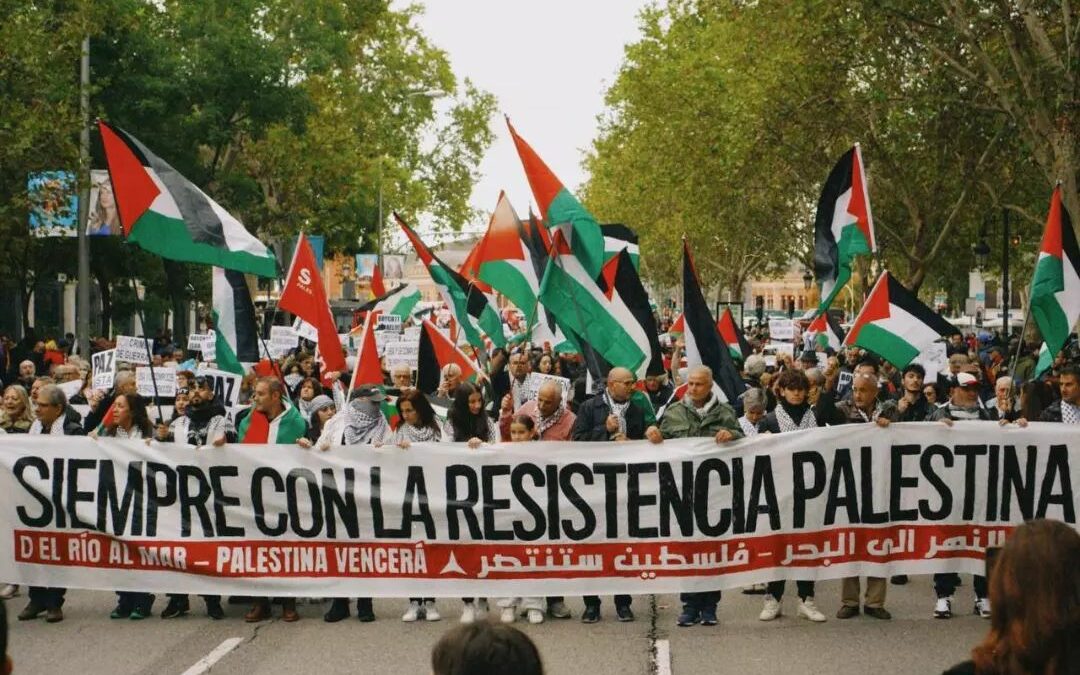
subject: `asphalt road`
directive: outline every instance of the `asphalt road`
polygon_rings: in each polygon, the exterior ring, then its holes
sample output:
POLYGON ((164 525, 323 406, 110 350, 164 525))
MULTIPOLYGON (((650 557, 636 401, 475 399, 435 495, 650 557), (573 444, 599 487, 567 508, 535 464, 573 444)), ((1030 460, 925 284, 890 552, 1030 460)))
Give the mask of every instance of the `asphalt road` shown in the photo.
MULTIPOLYGON (((595 625, 580 624, 581 600, 574 598, 568 603, 576 616, 570 620, 549 620, 539 627, 518 623, 538 644, 549 674, 582 673, 601 675, 736 673, 872 673, 876 675, 937 673, 966 658, 972 646, 984 636, 989 622, 969 614, 973 603, 970 577, 965 577, 954 608, 958 616, 946 621, 931 618, 934 597, 929 578, 916 578, 905 587, 890 586, 887 606, 895 617, 889 622, 863 617, 842 621, 833 618, 839 605, 839 582, 818 583, 818 604, 830 618, 824 625, 794 618, 796 598, 791 587, 784 601, 785 616, 768 624, 757 620, 762 598, 728 591, 720 605, 720 626, 679 628, 673 623, 680 607, 676 596, 635 597, 636 622, 617 623, 609 597, 604 599, 603 620, 595 625)), ((403 624, 400 620, 406 601, 385 598, 375 602, 377 622, 362 624, 353 619, 330 625, 320 619, 327 605, 300 605, 301 621, 290 625, 275 620, 253 625, 241 620, 247 606, 229 605, 224 622, 205 618, 201 600, 193 598, 193 613, 177 620, 110 621, 113 594, 70 590, 62 623, 17 622, 14 615, 26 604, 25 594, 8 602, 10 646, 16 673, 97 675, 150 674, 158 675, 312 673, 316 674, 430 673, 429 652, 439 636, 456 622, 462 603, 453 599, 438 600, 445 619, 436 623, 403 624), (208 669, 204 660, 211 655, 221 657, 208 669)), ((164 608, 164 598, 157 598, 155 611, 164 608)))

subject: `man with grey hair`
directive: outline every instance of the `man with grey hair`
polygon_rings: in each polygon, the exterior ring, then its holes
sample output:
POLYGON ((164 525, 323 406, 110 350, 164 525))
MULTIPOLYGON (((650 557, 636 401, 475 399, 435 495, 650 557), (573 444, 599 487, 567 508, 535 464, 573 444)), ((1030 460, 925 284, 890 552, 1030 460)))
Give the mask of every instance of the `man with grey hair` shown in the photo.
MULTIPOLYGON (((622 367, 616 367, 609 370, 606 389, 601 393, 587 400, 580 406, 570 435, 573 441, 589 441, 593 442, 639 440, 646 438, 655 443, 662 442, 663 438, 659 429, 654 425, 647 425, 644 411, 631 401, 636 379, 631 371, 622 367)), ((582 623, 596 623, 600 618, 600 598, 596 596, 584 596, 585 610, 582 615, 582 623)), ((616 595, 614 599, 619 621, 634 621, 634 615, 630 608, 631 600, 630 595, 616 595)))
MULTIPOLYGON (((32 435, 65 436, 84 435, 79 414, 70 408, 64 393, 56 384, 45 384, 36 392, 33 402, 36 418, 28 433, 32 435)), ((32 586, 29 590, 29 603, 18 616, 19 621, 33 620, 45 612, 47 622, 52 623, 60 622, 64 618, 62 608, 66 589, 57 587, 44 587, 32 586)))
POLYGON ((15 383, 20 384, 29 391, 36 376, 36 364, 31 360, 24 360, 19 364, 18 371, 18 376, 15 383))
POLYGON ((752 388, 743 393, 742 400, 744 414, 737 420, 745 436, 752 436, 758 434, 757 425, 765 415, 767 406, 767 398, 763 389, 759 388, 752 388))
MULTIPOLYGON (((689 368, 687 376, 687 389, 683 398, 667 408, 661 421, 660 431, 664 439, 706 437, 714 439, 718 445, 739 439, 744 436, 732 406, 720 400, 714 391, 713 372, 708 366, 699 365, 689 368)), ((679 597, 683 603, 683 610, 677 621, 677 626, 704 625, 717 625, 716 609, 721 597, 721 591, 713 591, 684 593, 679 597)))
POLYGON ((1016 390, 1011 376, 999 376, 995 382, 995 398, 984 403, 988 409, 996 410, 998 420, 1015 421, 1020 417, 1015 394, 1016 390))
POLYGON ((402 390, 412 387, 412 369, 409 365, 399 363, 391 368, 391 379, 393 387, 402 390))

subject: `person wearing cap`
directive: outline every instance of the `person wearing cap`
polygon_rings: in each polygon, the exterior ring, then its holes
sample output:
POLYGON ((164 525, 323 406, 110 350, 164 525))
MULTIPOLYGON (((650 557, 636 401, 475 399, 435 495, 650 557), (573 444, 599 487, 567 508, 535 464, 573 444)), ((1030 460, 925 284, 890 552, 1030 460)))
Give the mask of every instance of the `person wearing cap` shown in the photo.
MULTIPOLYGON (((236 431, 228 417, 223 403, 216 397, 211 380, 203 376, 193 377, 189 390, 177 390, 177 399, 185 402, 175 408, 176 417, 167 425, 159 422, 155 431, 157 441, 185 443, 199 447, 207 445, 217 447, 236 440, 236 431)), ((160 615, 163 620, 182 616, 190 611, 189 597, 185 594, 169 594, 167 605, 160 615)), ((218 595, 203 595, 208 617, 220 621, 225 615, 218 595)))
MULTIPOLYGON (((1003 425, 1009 423, 1007 419, 998 419, 997 408, 988 408, 980 404, 980 392, 979 367, 973 364, 964 364, 954 375, 950 384, 950 397, 947 403, 933 411, 927 419, 931 421, 939 421, 951 427, 955 421, 998 421, 1003 425)), ((937 599, 933 614, 935 618, 951 619, 952 613, 953 596, 960 580, 957 573, 938 573, 933 575, 937 599)), ((974 613, 988 619, 991 615, 987 581, 984 576, 975 575, 973 584, 975 596, 974 613)), ((1020 426, 1026 426, 1027 420, 1019 417, 1015 422, 1020 426)))
MULTIPOLYGON (((333 447, 344 445, 368 445, 379 446, 391 440, 392 432, 380 408, 385 396, 379 387, 372 385, 363 385, 353 390, 349 404, 324 423, 322 432, 313 444, 308 438, 298 439, 298 444, 306 448, 313 447, 324 452, 333 447)), ((350 616, 349 598, 339 597, 333 599, 330 609, 324 615, 324 622, 338 622, 350 616)), ((375 620, 371 598, 360 597, 356 599, 357 617, 360 622, 370 622, 375 620)))

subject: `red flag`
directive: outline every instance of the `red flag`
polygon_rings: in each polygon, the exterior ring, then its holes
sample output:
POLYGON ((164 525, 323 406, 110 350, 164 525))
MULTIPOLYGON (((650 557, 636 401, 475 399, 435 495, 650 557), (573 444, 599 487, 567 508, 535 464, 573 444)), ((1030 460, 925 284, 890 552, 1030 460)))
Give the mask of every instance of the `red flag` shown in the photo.
POLYGON ((365 321, 358 350, 356 367, 350 381, 350 392, 360 386, 369 384, 378 385, 383 384, 383 375, 377 349, 374 331, 380 312, 369 312, 365 321))
POLYGON ((387 292, 385 287, 381 270, 381 265, 377 263, 374 268, 373 274, 371 278, 370 286, 374 297, 377 298, 384 296, 387 292))
POLYGON ((312 249, 305 236, 301 233, 279 302, 279 307, 294 314, 315 327, 318 332, 318 347, 327 371, 345 371, 346 365, 336 328, 312 249))
POLYGON ((429 321, 424 319, 419 343, 417 373, 417 388, 426 393, 431 394, 438 388, 442 367, 453 362, 462 369, 461 381, 467 381, 481 373, 479 366, 429 321))

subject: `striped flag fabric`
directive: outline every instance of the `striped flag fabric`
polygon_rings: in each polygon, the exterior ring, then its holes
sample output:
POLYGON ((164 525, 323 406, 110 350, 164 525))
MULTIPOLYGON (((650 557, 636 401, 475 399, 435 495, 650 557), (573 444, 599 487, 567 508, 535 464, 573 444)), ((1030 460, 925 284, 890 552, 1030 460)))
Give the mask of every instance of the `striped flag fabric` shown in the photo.
POLYGON ((307 423, 297 408, 284 400, 285 411, 273 420, 269 420, 265 414, 258 410, 252 409, 240 422, 237 427, 237 435, 241 443, 250 444, 294 444, 300 437, 304 436, 307 430, 307 423))
POLYGON ((593 216, 561 182, 531 147, 518 134, 507 117, 506 122, 542 217, 550 231, 557 227, 569 226, 567 233, 567 247, 579 259, 581 267, 590 279, 595 279, 605 261, 605 248, 604 235, 599 224, 593 216))
POLYGON ((212 316, 215 338, 215 362, 220 370, 241 374, 246 373, 247 365, 259 361, 259 345, 254 305, 245 278, 242 273, 213 266, 212 287, 212 316))
POLYGON ((98 126, 125 239, 152 253, 171 260, 207 264, 264 277, 276 277, 278 273, 276 259, 272 250, 247 231, 243 224, 134 137, 100 120, 98 126))
POLYGON ((941 338, 959 332, 955 327, 923 303, 888 272, 884 272, 875 284, 846 337, 843 344, 857 346, 873 352, 891 363, 897 368, 903 368, 916 359, 919 354, 941 338))
POLYGON ((611 366, 623 366, 635 373, 650 357, 650 353, 642 345, 648 344, 648 338, 630 310, 619 295, 608 297, 596 281, 597 277, 590 274, 580 258, 574 254, 569 243, 572 238, 564 234, 564 227, 555 229, 552 240, 552 258, 547 267, 540 288, 540 301, 553 315, 565 332, 571 332, 591 345, 611 366))
POLYGON ((434 394, 439 387, 442 368, 451 363, 457 364, 462 370, 461 380, 465 381, 475 378, 480 371, 479 366, 433 324, 424 319, 420 333, 417 369, 417 389, 426 394, 434 394))
POLYGON ((735 402, 745 389, 727 345, 723 344, 703 293, 688 242, 684 238, 683 245, 683 309, 685 353, 688 367, 707 365, 712 371, 716 388, 726 402, 735 402))
POLYGON ((403 322, 409 319, 414 308, 421 301, 421 294, 418 288, 412 284, 404 284, 374 299, 360 307, 357 311, 364 312, 378 312, 384 315, 395 315, 400 317, 403 322))
POLYGON ((484 349, 483 333, 487 335, 496 346, 503 347, 506 343, 500 316, 483 291, 472 284, 460 273, 444 263, 427 247, 415 232, 398 214, 394 212, 394 217, 403 231, 409 239, 420 260, 437 286, 444 301, 463 332, 468 343, 479 349, 484 349))
POLYGON ((830 306, 835 296, 850 279, 852 261, 856 256, 872 254, 877 249, 865 171, 859 144, 855 145, 840 158, 828 176, 819 199, 815 221, 815 275, 822 292, 818 313, 823 312, 830 306))
POLYGON ((609 260, 623 250, 627 251, 635 269, 640 269, 640 252, 638 236, 635 231, 623 224, 602 224, 601 229, 604 239, 605 261, 609 260))
POLYGON ((547 258, 547 250, 534 251, 530 245, 531 234, 527 230, 535 225, 527 221, 521 221, 504 193, 500 192, 496 207, 491 216, 486 233, 474 248, 462 269, 464 277, 478 279, 483 285, 504 295, 525 315, 526 325, 532 325, 537 319, 537 299, 543 266, 547 258))
POLYGON ((807 332, 811 334, 815 343, 825 349, 831 349, 836 352, 843 346, 846 335, 837 318, 828 312, 824 312, 816 317, 807 328, 807 332))
POLYGON ((1080 250, 1070 216, 1061 198, 1061 184, 1053 190, 1049 212, 1033 276, 1030 299, 1031 313, 1039 328, 1052 359, 1060 352, 1080 317, 1080 250))
POLYGON ((752 353, 752 349, 740 328, 737 324, 729 307, 725 307, 717 323, 717 328, 721 338, 726 344, 733 359, 741 361, 752 353))
POLYGON ((604 265, 600 278, 600 290, 613 302, 621 302, 640 328, 629 333, 633 339, 643 341, 638 343, 639 347, 647 356, 633 372, 639 380, 647 375, 661 375, 664 371, 663 360, 658 333, 648 294, 642 283, 628 249, 622 249, 604 265))

